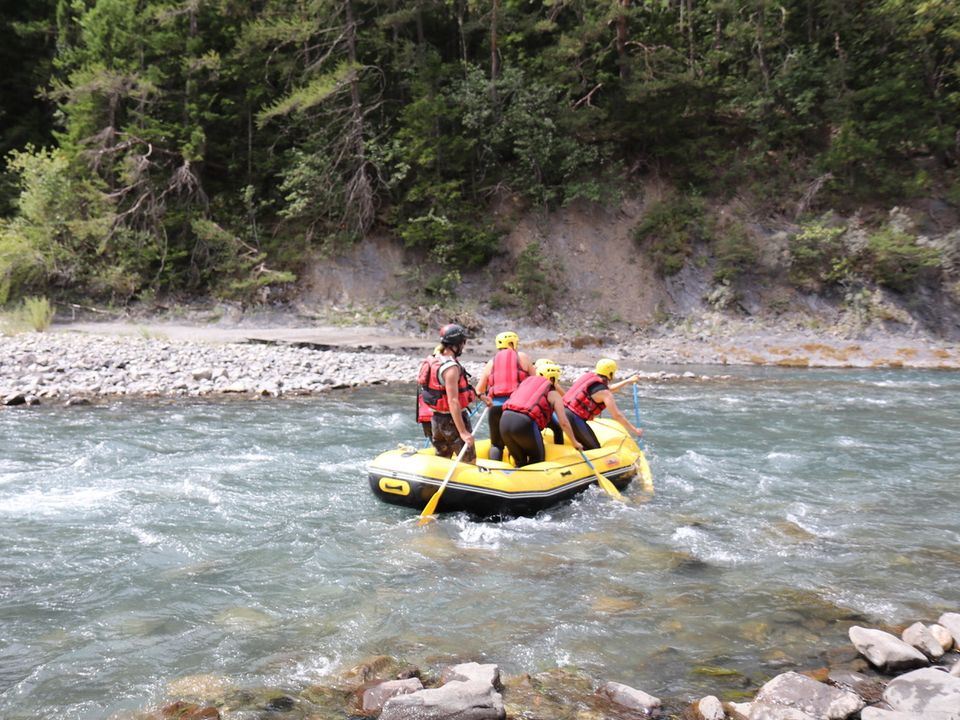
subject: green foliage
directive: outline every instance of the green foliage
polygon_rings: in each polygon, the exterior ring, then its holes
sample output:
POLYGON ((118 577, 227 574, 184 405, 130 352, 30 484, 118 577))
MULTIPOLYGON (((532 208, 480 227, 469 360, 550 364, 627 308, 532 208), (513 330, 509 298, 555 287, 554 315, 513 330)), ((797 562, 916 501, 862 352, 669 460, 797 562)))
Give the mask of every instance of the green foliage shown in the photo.
POLYGON ((193 221, 193 230, 203 247, 203 251, 209 255, 208 265, 220 269, 219 277, 210 283, 215 295, 228 299, 252 301, 268 293, 268 288, 294 282, 297 276, 291 272, 271 269, 266 264, 266 255, 224 228, 209 220, 198 218, 193 221))
POLYGON ((718 229, 714 242, 714 252, 717 262, 717 267, 714 274, 714 279, 721 283, 729 283, 742 274, 749 271, 756 265, 757 253, 743 225, 738 222, 731 222, 718 229))
POLYGON ((934 248, 918 245, 916 237, 891 226, 885 226, 865 235, 865 241, 844 242, 844 238, 854 231, 841 226, 829 226, 822 221, 816 221, 807 225, 791 239, 790 247, 792 259, 790 277, 794 283, 815 290, 822 284, 847 286, 847 294, 861 291, 863 282, 872 282, 899 292, 906 292, 912 289, 925 273, 930 273, 941 266, 941 253, 934 248))
POLYGON ((845 251, 842 238, 846 228, 827 225, 824 221, 820 220, 807 224, 797 233, 790 238, 790 279, 797 285, 811 289, 815 289, 822 283, 835 280, 843 271, 842 263, 845 251))
POLYGON ((864 258, 867 271, 877 283, 896 291, 903 292, 910 290, 923 273, 940 267, 940 253, 936 249, 918 245, 915 237, 892 227, 886 227, 870 235, 864 258))
POLYGON ((643 219, 633 231, 634 240, 639 244, 648 247, 658 272, 663 276, 673 276, 682 269, 688 257, 692 254, 695 244, 709 239, 709 228, 705 213, 705 205, 701 197, 690 195, 673 197, 656 203, 646 212, 643 219))
MULTIPOLYGON (((246 283, 262 252, 287 273, 310 251, 336 252, 375 229, 428 252, 450 287, 454 271, 482 265, 499 250, 499 235, 486 220, 491 203, 508 195, 547 209, 580 199, 611 206, 641 173, 654 172, 676 186, 726 197, 746 190, 776 211, 795 206, 799 189, 816 177, 831 178, 808 202, 858 207, 870 199, 924 193, 945 186, 960 160, 956 139, 960 126, 960 4, 895 0, 857 5, 820 1, 566 3, 454 3, 270 0, 254 3, 165 0, 38 0, 28 3, 3 0, 0 153, 20 152, 0 186, 0 295, 66 291, 122 302, 140 292, 174 290, 229 292, 229 282, 246 283), (56 158, 25 150, 29 143, 55 146, 56 158), (225 242, 211 226, 236 239, 225 242)), ((652 210, 636 231, 665 276, 679 271, 694 247, 714 234, 695 198, 679 198, 652 210)), ((801 283, 833 283, 861 268, 827 239, 796 239, 792 272, 801 283)), ((862 265, 894 285, 909 284, 916 261, 882 241, 862 265)), ((749 245, 734 227, 717 236, 718 281, 730 280, 752 262, 749 245)), ((268 272, 236 292, 256 295, 268 272)))
POLYGON ((55 316, 55 308, 48 298, 44 297, 31 296, 23 299, 21 303, 11 312, 2 318, 4 326, 7 331, 15 334, 27 330, 32 330, 36 332, 42 332, 49 328, 55 316))

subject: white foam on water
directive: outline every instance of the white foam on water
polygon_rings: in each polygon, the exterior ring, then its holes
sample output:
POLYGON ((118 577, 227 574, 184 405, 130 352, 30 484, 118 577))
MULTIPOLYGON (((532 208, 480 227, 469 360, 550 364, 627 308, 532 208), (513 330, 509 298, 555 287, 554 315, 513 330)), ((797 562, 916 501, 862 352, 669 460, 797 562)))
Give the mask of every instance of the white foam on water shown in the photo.
POLYGON ((93 509, 104 509, 120 493, 116 490, 85 488, 71 491, 48 491, 32 490, 0 501, 0 514, 23 516, 49 516, 93 509))
POLYGON ((219 494, 215 490, 193 482, 189 478, 185 478, 180 487, 183 492, 183 496, 190 499, 196 499, 206 502, 212 506, 218 506, 221 502, 219 494))

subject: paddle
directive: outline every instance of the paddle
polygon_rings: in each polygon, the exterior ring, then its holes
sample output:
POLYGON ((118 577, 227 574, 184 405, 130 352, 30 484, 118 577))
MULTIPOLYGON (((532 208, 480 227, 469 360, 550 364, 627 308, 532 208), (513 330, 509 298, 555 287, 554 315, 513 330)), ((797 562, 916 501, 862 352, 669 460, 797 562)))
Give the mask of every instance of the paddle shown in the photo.
POLYGON ((617 499, 622 501, 623 499, 621 494, 611 481, 598 472, 594 465, 581 449, 580 454, 585 461, 596 476, 598 483, 608 494, 617 499))
MULTIPOLYGON (((422 511, 419 519, 418 524, 422 525, 428 522, 434 514, 438 505, 440 498, 453 474, 454 470, 461 460, 469 446, 465 443, 448 471, 446 476, 441 485, 428 502, 422 511)), ((486 417, 489 408, 486 408, 477 422, 477 427, 480 426, 486 417)))
MULTIPOLYGON (((638 442, 641 450, 641 454, 639 458, 640 464, 639 468, 644 491, 653 492, 653 483, 652 474, 645 456, 645 443, 640 435, 638 442)), ((633 385, 633 397, 635 413, 635 424, 639 429, 641 426, 638 392, 636 382, 633 385)))

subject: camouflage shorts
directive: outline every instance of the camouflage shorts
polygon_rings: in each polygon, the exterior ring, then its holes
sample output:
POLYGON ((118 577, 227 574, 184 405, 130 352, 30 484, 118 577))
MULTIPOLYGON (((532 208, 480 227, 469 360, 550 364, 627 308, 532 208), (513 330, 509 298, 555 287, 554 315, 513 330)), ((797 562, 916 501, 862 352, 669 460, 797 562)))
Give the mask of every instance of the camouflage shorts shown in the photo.
MULTIPOLYGON (((464 444, 456 428, 451 414, 435 412, 431 420, 432 436, 432 443, 438 456, 447 457, 453 457, 458 454, 464 444)), ((474 463, 476 459, 475 447, 471 447, 464 454, 462 461, 470 463, 474 463)), ((464 412, 462 416, 468 432, 472 430, 467 414, 464 412)))

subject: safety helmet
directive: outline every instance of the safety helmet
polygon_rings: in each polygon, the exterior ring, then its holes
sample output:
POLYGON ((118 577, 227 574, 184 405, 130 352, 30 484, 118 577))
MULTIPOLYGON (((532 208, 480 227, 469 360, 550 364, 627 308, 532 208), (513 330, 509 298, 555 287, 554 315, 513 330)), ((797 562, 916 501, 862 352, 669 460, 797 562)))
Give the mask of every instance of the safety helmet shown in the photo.
POLYGON ((495 341, 497 350, 511 347, 515 350, 517 350, 519 346, 519 336, 514 332, 508 330, 497 335, 495 341))
POLYGON ((540 358, 535 361, 534 365, 535 369, 539 369, 540 366, 544 364, 558 364, 554 360, 547 358, 540 358))
POLYGON ((618 368, 617 364, 613 359, 607 358, 601 358, 596 364, 595 371, 597 375, 606 376, 608 380, 612 380, 618 368))
POLYGON ((466 330, 460 325, 455 323, 451 323, 440 328, 440 336, 442 345, 449 346, 456 346, 464 343, 467 339, 466 330))
POLYGON ((552 361, 542 362, 536 367, 537 375, 550 379, 554 381, 558 380, 562 374, 562 370, 560 366, 552 361))

